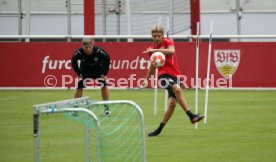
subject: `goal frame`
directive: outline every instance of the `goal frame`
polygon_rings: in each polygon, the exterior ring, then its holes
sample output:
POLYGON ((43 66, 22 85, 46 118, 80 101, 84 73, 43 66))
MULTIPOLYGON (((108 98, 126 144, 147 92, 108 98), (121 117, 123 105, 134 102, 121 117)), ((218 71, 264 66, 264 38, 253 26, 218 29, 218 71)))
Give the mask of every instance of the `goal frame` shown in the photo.
MULTIPOLYGON (((33 125, 34 145, 34 161, 36 162, 40 162, 40 133, 39 128, 40 130, 39 122, 39 118, 40 114, 45 114, 43 113, 49 114, 53 113, 74 112, 82 112, 94 119, 97 131, 96 135, 98 151, 97 156, 98 162, 102 161, 101 160, 100 137, 100 124, 98 119, 96 115, 92 112, 86 108, 66 108, 69 102, 77 104, 79 103, 83 103, 87 105, 88 101, 88 97, 83 97, 81 98, 80 98, 49 103, 43 104, 34 105, 33 125), (65 108, 57 108, 57 106, 65 106, 65 108)), ((90 162, 91 160, 90 149, 91 151, 90 142, 91 144, 90 137, 90 130, 87 125, 86 127, 85 125, 85 137, 86 149, 85 156, 86 162, 90 162)))
MULTIPOLYGON (((100 162, 102 157, 101 150, 102 149, 101 144, 101 133, 100 121, 96 114, 89 109, 94 106, 110 104, 126 104, 131 106, 131 108, 135 109, 138 113, 140 117, 141 131, 141 138, 142 148, 143 161, 146 162, 146 158, 145 135, 145 129, 144 116, 141 108, 135 103, 131 101, 127 100, 122 100, 100 101, 94 101, 88 100, 88 97, 84 97, 80 98, 73 99, 47 103, 43 104, 34 105, 33 124, 34 146, 34 162, 40 162, 40 133, 39 118, 40 114, 51 114, 55 113, 74 112, 81 112, 86 114, 92 118, 95 123, 96 128, 97 156, 98 162, 100 162)), ((85 158, 86 162, 91 162, 91 148, 90 133, 90 129, 85 123, 85 158)))

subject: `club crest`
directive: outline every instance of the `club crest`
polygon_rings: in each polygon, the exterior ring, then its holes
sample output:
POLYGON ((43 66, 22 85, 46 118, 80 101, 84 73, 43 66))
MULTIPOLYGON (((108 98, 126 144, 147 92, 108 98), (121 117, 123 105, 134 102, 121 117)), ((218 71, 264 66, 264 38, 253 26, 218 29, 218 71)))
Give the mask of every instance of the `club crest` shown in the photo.
POLYGON ((97 57, 95 57, 94 60, 94 62, 98 62, 99 58, 97 57))
POLYGON ((239 65, 240 59, 240 50, 215 50, 214 53, 214 58, 216 67, 219 72, 225 79, 229 79, 232 75, 233 76, 237 69, 239 65))

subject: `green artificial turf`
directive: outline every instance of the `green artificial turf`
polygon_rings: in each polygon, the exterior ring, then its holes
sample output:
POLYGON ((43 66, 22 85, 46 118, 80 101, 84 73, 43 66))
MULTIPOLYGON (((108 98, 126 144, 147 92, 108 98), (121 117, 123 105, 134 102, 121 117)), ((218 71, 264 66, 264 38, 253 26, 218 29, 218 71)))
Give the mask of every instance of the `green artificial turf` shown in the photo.
MULTIPOLYGON (((227 91, 209 91, 208 124, 199 123, 197 131, 190 123, 188 117, 178 105, 171 119, 165 127, 162 133, 156 137, 146 137, 146 158, 148 162, 214 162, 259 162, 261 161, 272 162, 276 161, 276 91, 237 91, 231 90, 227 91)), ((0 162, 20 162, 24 161, 29 162, 34 161, 33 114, 33 105, 43 103, 68 99, 72 98, 74 90, 0 90, 0 162)), ((142 108, 145 119, 145 128, 146 133, 156 128, 159 124, 162 118, 164 111, 164 90, 158 90, 158 103, 157 116, 154 115, 153 104, 153 90, 110 90, 110 100, 131 100, 135 102, 142 108)), ((186 90, 183 93, 189 104, 192 111, 194 112, 194 91, 186 90)), ((84 95, 94 100, 101 100, 100 90, 86 90, 84 95)), ((204 91, 200 91, 199 102, 199 113, 204 114, 204 91)), ((68 134, 58 138, 60 143, 71 141, 74 145, 75 141, 68 134)), ((60 154, 66 162, 71 161, 66 156, 66 148, 60 150, 60 154)), ((75 144, 75 149, 80 149, 77 144, 75 144)))

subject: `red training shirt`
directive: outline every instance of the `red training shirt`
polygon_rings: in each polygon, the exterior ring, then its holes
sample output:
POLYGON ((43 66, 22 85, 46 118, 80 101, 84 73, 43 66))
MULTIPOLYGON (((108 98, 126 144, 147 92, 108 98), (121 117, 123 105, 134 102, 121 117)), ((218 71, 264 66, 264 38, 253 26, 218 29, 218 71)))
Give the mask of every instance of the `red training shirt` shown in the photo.
MULTIPOLYGON (((179 67, 177 61, 176 52, 174 53, 169 55, 165 55, 166 59, 165 64, 161 67, 158 68, 158 76, 165 74, 172 75, 170 76, 178 77, 176 76, 181 74, 180 73, 179 67)), ((150 47, 150 48, 155 49, 168 49, 169 46, 174 46, 174 41, 168 38, 163 38, 161 45, 157 46, 154 45, 154 42, 150 47)), ((149 53, 149 57, 150 56, 154 53, 149 53)))

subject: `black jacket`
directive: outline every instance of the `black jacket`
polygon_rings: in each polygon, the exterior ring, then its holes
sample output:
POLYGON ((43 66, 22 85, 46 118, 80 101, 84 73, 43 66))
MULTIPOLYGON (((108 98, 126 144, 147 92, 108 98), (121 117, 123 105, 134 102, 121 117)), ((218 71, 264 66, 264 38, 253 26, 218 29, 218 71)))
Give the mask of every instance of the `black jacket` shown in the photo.
POLYGON ((102 48, 95 46, 94 45, 93 50, 91 55, 86 55, 83 49, 84 48, 78 48, 80 49, 76 50, 72 57, 71 61, 73 69, 77 74, 79 77, 81 73, 83 76, 100 77, 101 75, 105 75, 106 76, 109 70, 110 62, 110 58, 106 51, 105 52, 102 48), (80 65, 79 66, 78 61, 80 61, 80 65))

